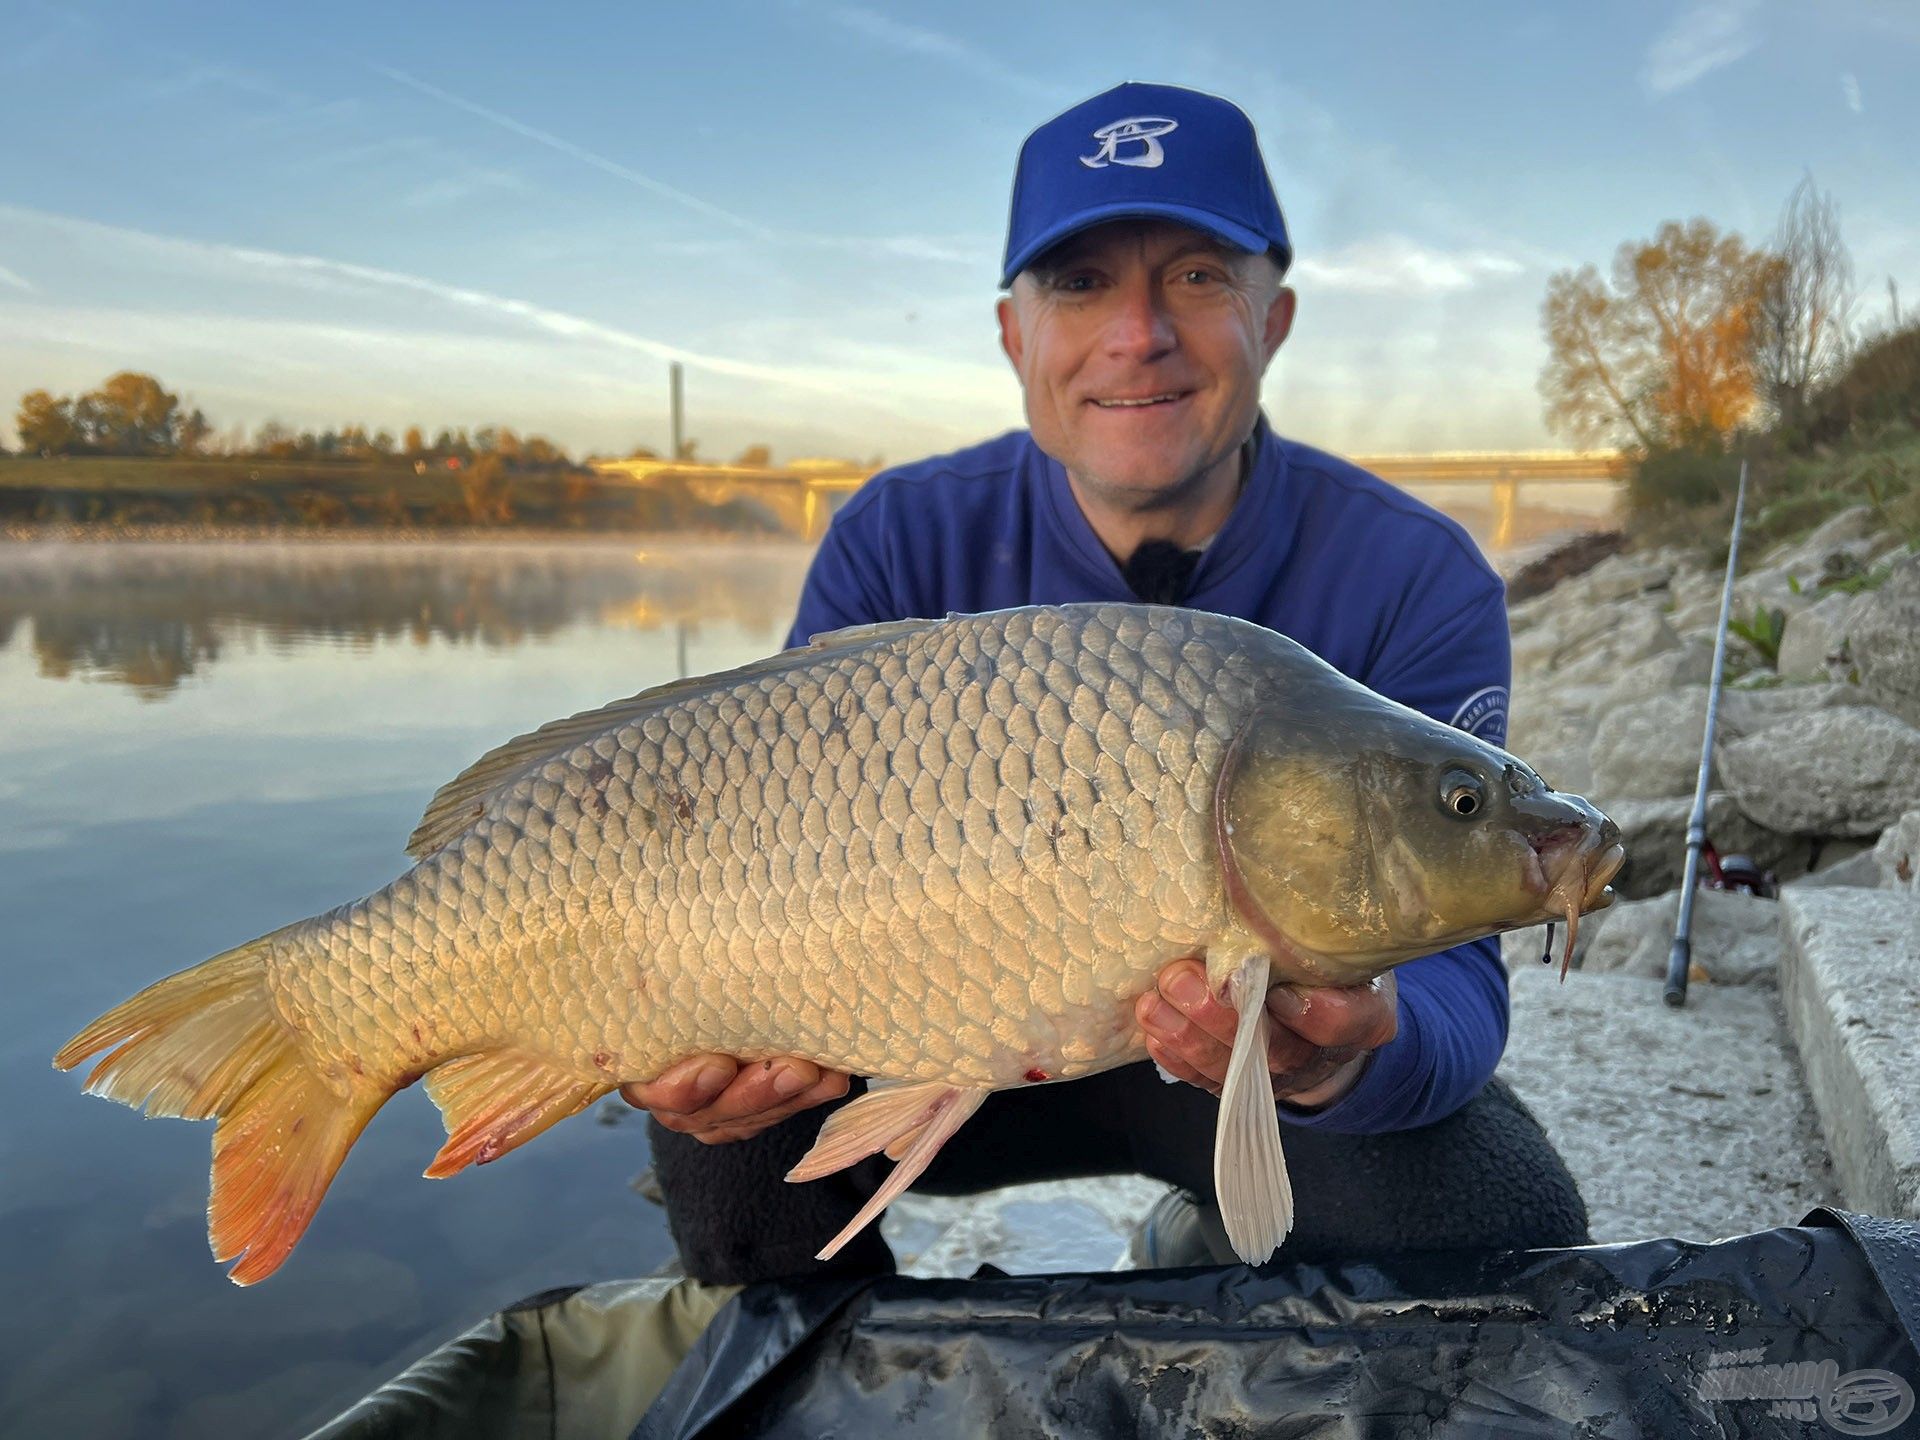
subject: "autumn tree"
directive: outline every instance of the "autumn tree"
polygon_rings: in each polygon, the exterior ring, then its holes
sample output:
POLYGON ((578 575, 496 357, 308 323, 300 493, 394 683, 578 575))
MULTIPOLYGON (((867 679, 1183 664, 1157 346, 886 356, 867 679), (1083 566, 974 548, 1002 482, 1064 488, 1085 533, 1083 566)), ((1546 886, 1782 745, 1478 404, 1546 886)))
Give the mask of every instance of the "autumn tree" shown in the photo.
POLYGON ((24 449, 44 455, 67 453, 74 446, 75 438, 71 399, 56 397, 44 390, 36 390, 23 395, 16 417, 16 427, 24 449))
POLYGON ((1541 314, 1550 357, 1539 381, 1549 425, 1581 443, 1621 443, 1645 450, 1708 436, 1727 436, 1754 411, 1757 396, 1754 343, 1760 296, 1771 272, 1769 255, 1702 219, 1664 223, 1650 242, 1625 242, 1615 254, 1610 285, 1592 265, 1552 275, 1541 314))
POLYGON ((509 522, 512 518, 510 483, 497 453, 487 452, 460 473, 460 487, 470 520, 477 525, 509 522))
POLYGON ((81 395, 74 403, 74 423, 80 443, 92 450, 107 454, 154 455, 171 453, 177 449, 176 427, 181 420, 179 397, 165 390, 155 377, 135 372, 121 372, 109 378, 98 389, 81 395))
POLYGON ((1791 422, 1801 417, 1809 394, 1838 375, 1851 355, 1854 297, 1852 260, 1840 232, 1838 210, 1831 196, 1815 187, 1810 175, 1794 189, 1783 208, 1772 246, 1773 260, 1760 293, 1754 339, 1756 367, 1763 397, 1778 418, 1791 422))
POLYGON ((419 459, 425 455, 425 442, 423 434, 418 425, 407 427, 403 442, 403 453, 408 459, 419 459))

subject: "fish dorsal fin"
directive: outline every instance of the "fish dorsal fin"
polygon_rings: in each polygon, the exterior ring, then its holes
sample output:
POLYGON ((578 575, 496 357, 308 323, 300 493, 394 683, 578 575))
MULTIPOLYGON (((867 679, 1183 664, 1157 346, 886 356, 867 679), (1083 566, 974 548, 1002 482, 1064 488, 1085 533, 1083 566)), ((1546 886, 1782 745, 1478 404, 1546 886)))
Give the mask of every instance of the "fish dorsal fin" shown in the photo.
POLYGON ((690 695, 726 690, 738 682, 821 658, 825 652, 853 650, 914 633, 938 622, 916 619, 849 627, 813 636, 808 645, 784 651, 730 671, 669 682, 599 708, 554 721, 508 741, 483 755, 436 792, 406 845, 407 853, 419 860, 429 856, 463 833, 487 811, 498 797, 533 768, 555 755, 690 695))
POLYGON ((852 648, 894 639, 921 631, 941 622, 922 618, 917 618, 856 625, 813 634, 806 649, 811 650, 846 647, 852 648))

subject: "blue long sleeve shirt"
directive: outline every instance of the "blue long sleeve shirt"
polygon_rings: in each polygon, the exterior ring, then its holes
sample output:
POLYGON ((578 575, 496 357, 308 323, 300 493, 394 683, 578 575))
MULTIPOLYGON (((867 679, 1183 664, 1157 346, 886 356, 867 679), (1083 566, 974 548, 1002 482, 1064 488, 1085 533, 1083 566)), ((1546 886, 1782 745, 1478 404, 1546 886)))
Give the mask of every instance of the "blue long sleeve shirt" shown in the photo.
MULTIPOLYGON (((1349 463, 1276 435, 1261 416, 1252 466, 1232 514, 1198 559, 1185 605, 1259 623, 1296 640, 1345 673, 1398 702, 1503 744, 1511 661, 1503 584, 1458 524, 1349 463)), ((865 484, 835 515, 805 581, 790 644, 844 626, 1039 604, 1134 600, 1126 581, 1078 506, 1062 467, 1019 430, 976 447, 882 472, 865 484)), ((1317 1111, 1286 1110, 1288 1124, 1351 1133, 1373 1133, 1423 1125, 1449 1115, 1477 1093, 1494 1071, 1507 1040, 1508 986, 1496 939, 1486 939, 1412 961, 1398 968, 1399 1033, 1379 1050, 1349 1093, 1317 1111)))

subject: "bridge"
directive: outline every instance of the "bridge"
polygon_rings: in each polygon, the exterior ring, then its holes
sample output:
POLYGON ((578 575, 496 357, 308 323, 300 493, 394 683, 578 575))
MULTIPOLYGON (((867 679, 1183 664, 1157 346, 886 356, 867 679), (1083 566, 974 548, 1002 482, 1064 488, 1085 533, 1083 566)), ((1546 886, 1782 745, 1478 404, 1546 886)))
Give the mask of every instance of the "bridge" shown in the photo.
MULTIPOLYGON (((638 485, 680 484, 702 502, 720 506, 743 498, 765 507, 782 527, 810 541, 820 538, 834 509, 874 473, 868 466, 841 460, 796 460, 784 466, 754 466, 644 457, 596 462, 593 467, 600 474, 625 477, 638 485)), ((1470 452, 1352 456, 1352 462, 1393 483, 1405 485, 1485 486, 1491 489, 1495 520, 1492 546, 1502 549, 1513 537, 1522 487, 1621 482, 1629 462, 1617 452, 1532 451, 1528 452, 1470 452)))

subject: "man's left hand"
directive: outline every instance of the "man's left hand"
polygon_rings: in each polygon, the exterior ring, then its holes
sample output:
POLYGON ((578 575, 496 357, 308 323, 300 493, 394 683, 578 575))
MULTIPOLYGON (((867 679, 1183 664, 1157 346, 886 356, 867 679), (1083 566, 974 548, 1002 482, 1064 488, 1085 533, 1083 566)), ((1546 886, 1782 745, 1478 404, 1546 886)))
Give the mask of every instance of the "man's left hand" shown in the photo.
MULTIPOLYGON (((1353 1087, 1370 1054, 1397 1034, 1397 984, 1391 971, 1364 984, 1339 987, 1277 986, 1265 998, 1269 1019, 1268 1063, 1275 1096, 1297 1107, 1315 1108, 1332 1103, 1353 1087)), ((1161 969, 1156 987, 1136 1001, 1136 1018, 1145 1033, 1149 1054, 1167 1073, 1219 1095, 1223 1084, 1239 1015, 1211 991, 1202 961, 1184 958, 1161 969)))

